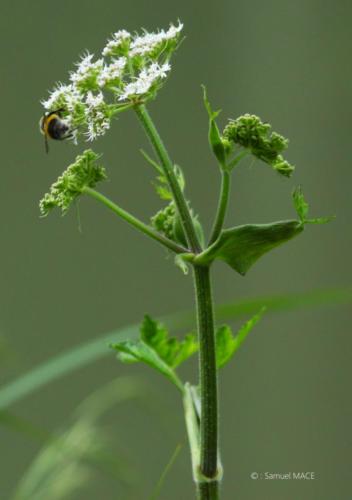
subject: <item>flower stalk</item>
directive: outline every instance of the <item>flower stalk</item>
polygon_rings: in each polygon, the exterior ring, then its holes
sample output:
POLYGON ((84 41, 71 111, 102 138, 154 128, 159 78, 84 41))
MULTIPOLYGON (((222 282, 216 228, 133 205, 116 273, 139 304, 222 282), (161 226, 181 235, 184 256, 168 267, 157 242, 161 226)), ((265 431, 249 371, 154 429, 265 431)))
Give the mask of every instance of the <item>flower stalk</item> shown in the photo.
POLYGON ((141 232, 163 245, 165 247, 177 254, 181 254, 187 252, 185 248, 156 231, 125 210, 120 207, 108 198, 99 192, 89 187, 84 187, 81 193, 87 194, 101 203, 102 203, 129 224, 137 229, 141 232))

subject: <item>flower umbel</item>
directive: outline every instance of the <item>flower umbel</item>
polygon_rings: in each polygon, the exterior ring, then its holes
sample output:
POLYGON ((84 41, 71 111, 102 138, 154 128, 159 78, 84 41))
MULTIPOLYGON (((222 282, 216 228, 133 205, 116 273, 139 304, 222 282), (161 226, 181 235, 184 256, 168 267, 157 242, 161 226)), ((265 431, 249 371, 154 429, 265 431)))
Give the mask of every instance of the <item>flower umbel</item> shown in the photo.
POLYGON ((180 22, 177 26, 171 25, 168 30, 161 30, 155 33, 132 34, 124 30, 117 31, 107 43, 102 52, 102 57, 95 59, 94 54, 86 52, 76 66, 76 70, 70 72, 70 84, 58 84, 47 99, 42 101, 44 108, 50 112, 60 109, 63 117, 71 127, 75 140, 79 134, 84 134, 90 141, 102 135, 110 128, 111 119, 118 113, 139 103, 144 102, 155 97, 158 91, 162 86, 171 67, 169 62, 172 54, 178 46, 180 41, 180 34, 183 26, 180 22))
POLYGON ((49 192, 45 194, 39 204, 40 210, 42 216, 47 216, 52 209, 56 207, 60 208, 63 214, 67 212, 71 204, 83 191, 85 187, 95 187, 97 183, 107 178, 105 168, 95 164, 99 156, 91 150, 85 150, 83 154, 76 157, 76 161, 68 167, 51 187, 49 192))
POLYGON ((223 136, 225 140, 240 146, 250 151, 254 156, 268 164, 279 173, 287 177, 291 175, 295 168, 285 160, 280 153, 284 151, 288 145, 288 140, 275 132, 270 133, 271 127, 269 123, 264 123, 255 115, 246 114, 234 120, 230 120, 223 132, 223 136))

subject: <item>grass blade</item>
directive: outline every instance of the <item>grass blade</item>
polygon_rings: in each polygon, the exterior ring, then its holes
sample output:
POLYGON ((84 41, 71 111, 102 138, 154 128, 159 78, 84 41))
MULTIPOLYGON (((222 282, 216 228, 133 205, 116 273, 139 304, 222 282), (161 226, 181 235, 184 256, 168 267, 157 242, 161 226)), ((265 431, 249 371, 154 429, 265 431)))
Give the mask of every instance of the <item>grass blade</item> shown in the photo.
POLYGON ((182 448, 182 444, 178 444, 175 449, 169 461, 166 465, 158 481, 153 493, 152 494, 149 500, 157 500, 159 497, 162 486, 169 471, 175 462, 182 448))

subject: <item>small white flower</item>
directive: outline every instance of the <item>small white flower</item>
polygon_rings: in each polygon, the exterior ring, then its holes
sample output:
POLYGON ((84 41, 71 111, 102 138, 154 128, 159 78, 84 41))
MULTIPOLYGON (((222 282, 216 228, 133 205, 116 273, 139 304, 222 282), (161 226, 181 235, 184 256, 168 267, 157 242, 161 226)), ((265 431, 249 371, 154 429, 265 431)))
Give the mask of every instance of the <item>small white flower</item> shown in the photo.
POLYGON ((183 24, 179 23, 179 25, 175 26, 171 25, 168 31, 161 30, 160 32, 156 33, 146 33, 142 36, 135 38, 131 44, 130 57, 137 55, 143 56, 151 52, 160 44, 165 41, 170 40, 176 38, 183 27, 183 24))
POLYGON ((157 81, 166 77, 168 72, 171 68, 170 64, 166 63, 161 66, 157 63, 153 63, 148 67, 143 69, 136 80, 128 84, 124 87, 124 91, 119 98, 119 100, 124 100, 137 95, 141 95, 147 93, 150 89, 157 81))
POLYGON ((124 42, 128 40, 131 36, 131 34, 125 30, 121 30, 113 34, 112 40, 109 40, 106 46, 103 50, 102 52, 103 56, 107 56, 113 54, 115 50, 119 48, 122 44, 124 42))
POLYGON ((87 105, 89 110, 92 110, 99 107, 103 104, 105 104, 104 101, 104 96, 102 92, 97 93, 99 94, 94 95, 90 90, 87 94, 86 99, 85 101, 87 105))
POLYGON ((103 87, 112 82, 122 77, 123 71, 126 65, 126 61, 127 61, 125 57, 121 57, 118 59, 113 59, 112 63, 108 65, 104 65, 104 66, 97 80, 99 87, 103 87))
POLYGON ((81 85, 86 82, 90 79, 93 78, 100 73, 103 67, 104 63, 103 59, 100 59, 92 63, 93 54, 88 53, 84 56, 83 56, 81 60, 77 65, 77 70, 70 73, 70 80, 77 86, 81 85))
POLYGON ((176 38, 180 32, 183 28, 183 24, 179 22, 178 26, 171 25, 165 35, 165 39, 169 39, 176 38))

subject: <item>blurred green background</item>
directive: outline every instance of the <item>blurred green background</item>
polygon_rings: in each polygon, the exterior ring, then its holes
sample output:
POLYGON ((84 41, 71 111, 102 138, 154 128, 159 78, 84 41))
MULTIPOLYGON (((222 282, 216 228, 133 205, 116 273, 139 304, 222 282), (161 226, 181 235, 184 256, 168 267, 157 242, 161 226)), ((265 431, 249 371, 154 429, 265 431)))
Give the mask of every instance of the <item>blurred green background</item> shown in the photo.
MULTIPOLYGON (((257 114, 291 140, 287 159, 298 167, 292 180, 281 179, 260 162, 236 170, 228 223, 265 222, 294 217, 290 194, 294 185, 302 184, 313 216, 336 214, 337 220, 325 226, 308 227, 302 236, 263 258, 244 279, 221 263, 214 267, 214 291, 217 302, 320 288, 349 286, 351 282, 351 194, 352 176, 350 156, 351 128, 351 2, 301 1, 179 1, 129 2, 76 0, 22 2, 2 0, 0 21, 2 120, 1 243, 0 334, 2 349, 0 381, 2 385, 48 358, 117 327, 140 321, 145 312, 157 316, 193 306, 192 281, 180 273, 157 245, 145 239, 92 200, 84 198, 80 205, 83 234, 79 232, 75 210, 63 219, 57 213, 41 221, 37 201, 85 144, 51 143, 50 155, 46 155, 37 124, 43 110, 39 102, 56 81, 66 81, 68 72, 85 48, 99 53, 108 35, 119 29, 158 29, 181 18, 187 38, 174 58, 171 77, 150 109, 174 160, 183 167, 187 178, 187 191, 206 228, 210 227, 217 200, 219 175, 207 145, 207 118, 202 104, 200 84, 205 82, 213 107, 223 109, 222 120, 248 112, 257 114)), ((351 499, 350 451, 351 447, 350 351, 352 346, 350 305, 267 315, 243 347, 236 360, 221 373, 221 441, 224 467, 223 498, 244 500, 351 499), (286 472, 315 471, 315 481, 256 481, 249 478, 252 471, 286 472)), ((64 426, 81 400, 112 378, 132 373, 144 379, 146 397, 122 404, 105 417, 113 446, 134 472, 132 484, 126 485, 100 472, 89 488, 74 494, 73 499, 148 499, 178 442, 184 444, 160 494, 161 500, 193 499, 193 488, 180 399, 168 382, 148 368, 121 366, 112 355, 48 386, 14 405, 10 411, 50 431, 64 426)), ((128 210, 147 220, 160 206, 151 186, 152 173, 138 151, 148 145, 132 113, 124 113, 107 135, 92 146, 103 153, 110 180, 101 189, 128 210)), ((0 499, 8 499, 40 448, 40 443, 1 427, 0 499)), ((195 364, 185 367, 184 377, 195 376, 195 364)))

